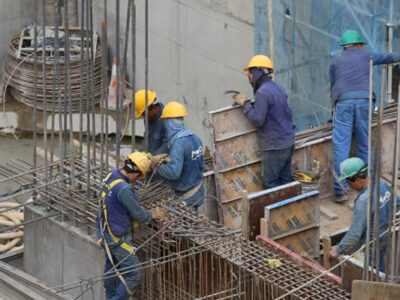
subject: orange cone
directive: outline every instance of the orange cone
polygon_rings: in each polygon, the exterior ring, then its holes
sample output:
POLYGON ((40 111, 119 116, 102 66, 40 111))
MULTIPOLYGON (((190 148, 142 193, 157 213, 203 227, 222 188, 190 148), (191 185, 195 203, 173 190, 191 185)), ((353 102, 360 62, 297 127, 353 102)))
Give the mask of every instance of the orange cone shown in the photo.
POLYGON ((116 79, 117 73, 117 65, 116 58, 113 58, 113 62, 112 69, 111 78, 109 86, 108 97, 108 108, 111 109, 116 109, 116 91, 117 81, 116 83, 117 77, 116 79))

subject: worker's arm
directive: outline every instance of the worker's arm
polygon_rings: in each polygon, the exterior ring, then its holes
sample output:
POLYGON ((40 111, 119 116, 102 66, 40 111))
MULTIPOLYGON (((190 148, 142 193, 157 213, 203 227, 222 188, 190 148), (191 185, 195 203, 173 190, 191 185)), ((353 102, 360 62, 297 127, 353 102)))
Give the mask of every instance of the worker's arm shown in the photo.
POLYGON ((132 221, 136 221, 143 224, 147 224, 151 222, 152 217, 150 212, 142 208, 138 202, 136 197, 133 191, 130 187, 125 188, 121 189, 118 195, 118 199, 120 202, 128 211, 132 220, 132 221))
POLYGON ((359 198, 355 203, 354 210, 354 215, 351 226, 346 234, 340 242, 335 248, 335 250, 339 255, 344 254, 349 252, 353 249, 357 247, 361 240, 362 234, 366 231, 367 225, 367 206, 365 200, 359 198))
POLYGON ((157 170, 157 172, 160 176, 170 180, 176 180, 180 178, 182 171, 184 159, 184 155, 183 146, 179 142, 175 142, 170 151, 169 156, 171 161, 168 163, 160 166, 157 170))
POLYGON ((400 52, 387 53, 383 53, 371 52, 371 54, 373 58, 373 64, 375 65, 382 64, 386 64, 395 63, 400 61, 400 52))
POLYGON ((249 102, 244 103, 244 113, 245 113, 247 117, 255 127, 261 127, 264 123, 267 115, 268 109, 268 95, 260 93, 256 93, 255 98, 255 102, 256 103, 252 104, 249 102))

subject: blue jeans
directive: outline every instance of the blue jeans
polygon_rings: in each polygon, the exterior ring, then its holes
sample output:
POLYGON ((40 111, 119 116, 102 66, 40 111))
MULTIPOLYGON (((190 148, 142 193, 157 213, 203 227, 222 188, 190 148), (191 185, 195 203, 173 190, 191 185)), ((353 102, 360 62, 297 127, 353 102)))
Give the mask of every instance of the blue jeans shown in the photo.
MULTIPOLYGON (((349 158, 352 136, 354 130, 356 142, 357 154, 366 164, 368 160, 368 127, 369 107, 369 103, 368 99, 347 99, 336 104, 334 119, 334 125, 332 134, 332 138, 334 154, 334 168, 337 175, 340 176, 340 163, 349 158)), ((335 179, 334 180, 334 190, 337 195, 343 195, 344 193, 335 179)), ((347 190, 350 189, 344 179, 342 183, 347 190)), ((371 163, 373 160, 373 153, 371 148, 371 163)), ((372 172, 372 162, 371 165, 370 172, 372 172)))
MULTIPOLYGON (((124 284, 120 280, 113 270, 111 273, 104 276, 116 275, 115 276, 104 280, 104 285, 106 292, 106 300, 117 300, 129 299, 129 295, 124 284)), ((118 266, 118 269, 123 269, 128 267, 132 267, 140 263, 136 255, 129 255, 130 253, 126 250, 119 246, 109 245, 111 246, 110 250, 113 258, 113 261, 115 265, 127 256, 130 256, 118 266)), ((142 270, 135 270, 130 272, 123 274, 125 280, 130 290, 132 291, 141 283, 142 279, 142 270)), ((104 271, 106 275, 107 270, 108 271, 113 268, 106 252, 105 254, 105 266, 104 271)), ((131 237, 125 238, 125 242, 132 246, 132 242, 131 237)))
POLYGON ((277 150, 267 150, 262 152, 262 164, 263 184, 265 189, 266 189, 282 185, 288 183, 292 181, 291 164, 294 151, 294 145, 285 149, 277 150))

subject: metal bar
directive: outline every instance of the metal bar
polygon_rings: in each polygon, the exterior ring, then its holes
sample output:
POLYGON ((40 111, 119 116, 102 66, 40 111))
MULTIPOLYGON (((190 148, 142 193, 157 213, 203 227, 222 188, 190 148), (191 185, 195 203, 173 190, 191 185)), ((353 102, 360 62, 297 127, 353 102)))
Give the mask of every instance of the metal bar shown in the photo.
POLYGON ((149 7, 148 0, 145 0, 145 113, 144 117, 145 123, 145 128, 144 147, 145 151, 149 151, 149 135, 148 128, 149 130, 148 108, 148 91, 149 63, 149 54, 148 50, 149 40, 149 29, 148 25, 149 11, 149 7))
MULTIPOLYGON (((371 207, 371 165, 372 167, 371 154, 372 149, 371 146, 371 136, 372 130, 371 125, 372 121, 373 97, 373 58, 374 57, 370 56, 369 63, 369 103, 368 136, 368 176, 367 174, 368 186, 367 191, 369 196, 369 200, 367 206, 367 233, 371 232, 370 231, 371 207)), ((369 270, 369 246, 370 236, 368 233, 366 236, 366 253, 364 259, 364 265, 362 279, 367 281, 369 270)))
MULTIPOLYGON (((90 186, 91 182, 90 177, 91 172, 90 163, 91 159, 90 146, 91 144, 90 139, 91 135, 90 126, 90 103, 89 105, 90 100, 90 96, 88 92, 86 92, 86 119, 87 117, 86 124, 87 128, 86 128, 87 158, 87 188, 86 192, 89 199, 90 197, 90 186)), ((86 43, 90 43, 89 42, 89 24, 90 20, 89 13, 89 0, 86 0, 86 5, 85 9, 86 17, 86 43)), ((87 84, 86 88, 88 89, 90 85, 90 64, 89 51, 87 48, 86 55, 86 80, 87 84)), ((87 47, 91 46, 88 44, 87 47)))
MULTIPOLYGON (((37 29, 38 15, 38 0, 35 0, 35 12, 34 39, 34 108, 33 115, 34 113, 33 120, 33 140, 34 144, 33 148, 33 163, 34 167, 32 168, 36 169, 37 165, 37 110, 37 85, 38 79, 37 81, 38 74, 37 76, 38 71, 37 64, 37 37, 38 33, 37 29)), ((33 173, 33 179, 34 185, 36 182, 35 173, 33 173)), ((33 193, 33 198, 36 199, 36 195, 37 194, 33 193)), ((5 99, 2 100, 5 101, 5 99)))
POLYGON ((135 102, 136 80, 136 9, 135 0, 133 0, 131 10, 132 8, 131 34, 132 34, 131 38, 132 56, 132 74, 131 78, 132 96, 132 116, 131 148, 131 152, 135 151, 136 147, 136 139, 135 116, 135 102))
MULTIPOLYGON (((80 83, 81 81, 80 90, 79 113, 79 157, 82 158, 83 154, 83 107, 84 91, 83 76, 84 72, 83 68, 84 60, 84 51, 87 51, 87 41, 85 38, 85 45, 84 42, 84 32, 85 18, 84 20, 85 12, 85 1, 81 0, 81 11, 80 34, 80 39, 81 47, 84 47, 80 53, 80 83)), ((86 87, 87 85, 89 83, 86 83, 86 87)))

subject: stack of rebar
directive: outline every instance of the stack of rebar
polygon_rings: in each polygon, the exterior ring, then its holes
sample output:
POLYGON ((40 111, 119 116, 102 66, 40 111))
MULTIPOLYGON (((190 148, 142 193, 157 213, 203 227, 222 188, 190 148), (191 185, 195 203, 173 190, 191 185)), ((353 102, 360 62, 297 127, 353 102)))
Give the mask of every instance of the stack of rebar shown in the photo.
MULTIPOLYGON (((59 108, 58 102, 60 98, 62 110, 69 102, 70 97, 73 112, 79 111, 81 105, 86 108, 86 101, 89 101, 89 109, 100 102, 101 92, 101 73, 102 47, 98 36, 95 32, 91 38, 86 39, 86 32, 79 28, 69 29, 69 38, 70 42, 69 53, 69 64, 66 63, 66 49, 65 42, 66 38, 64 28, 60 28, 59 37, 59 43, 54 43, 54 27, 46 27, 45 34, 50 35, 37 36, 38 47, 36 81, 37 109, 58 112, 59 108), (88 68, 93 63, 93 97, 89 97, 89 84, 85 75, 81 81, 81 73, 88 68), (94 49, 94 62, 91 58, 90 51, 86 51, 89 47, 94 49), (81 62, 81 51, 87 52, 88 56, 81 62), (66 75, 69 71, 69 88, 66 84, 66 75), (55 52, 59 52, 59 60, 55 59, 55 52), (59 64, 59 68, 55 67, 56 60, 59 64), (42 100, 46 91, 46 101, 42 100), (42 63, 45 56, 45 64, 42 63), (46 77, 44 81, 44 72, 46 77)), ((31 107, 34 106, 35 85, 34 70, 34 53, 33 38, 26 28, 12 38, 8 45, 8 55, 3 68, 2 79, 5 85, 11 86, 11 93, 15 99, 31 107)))

